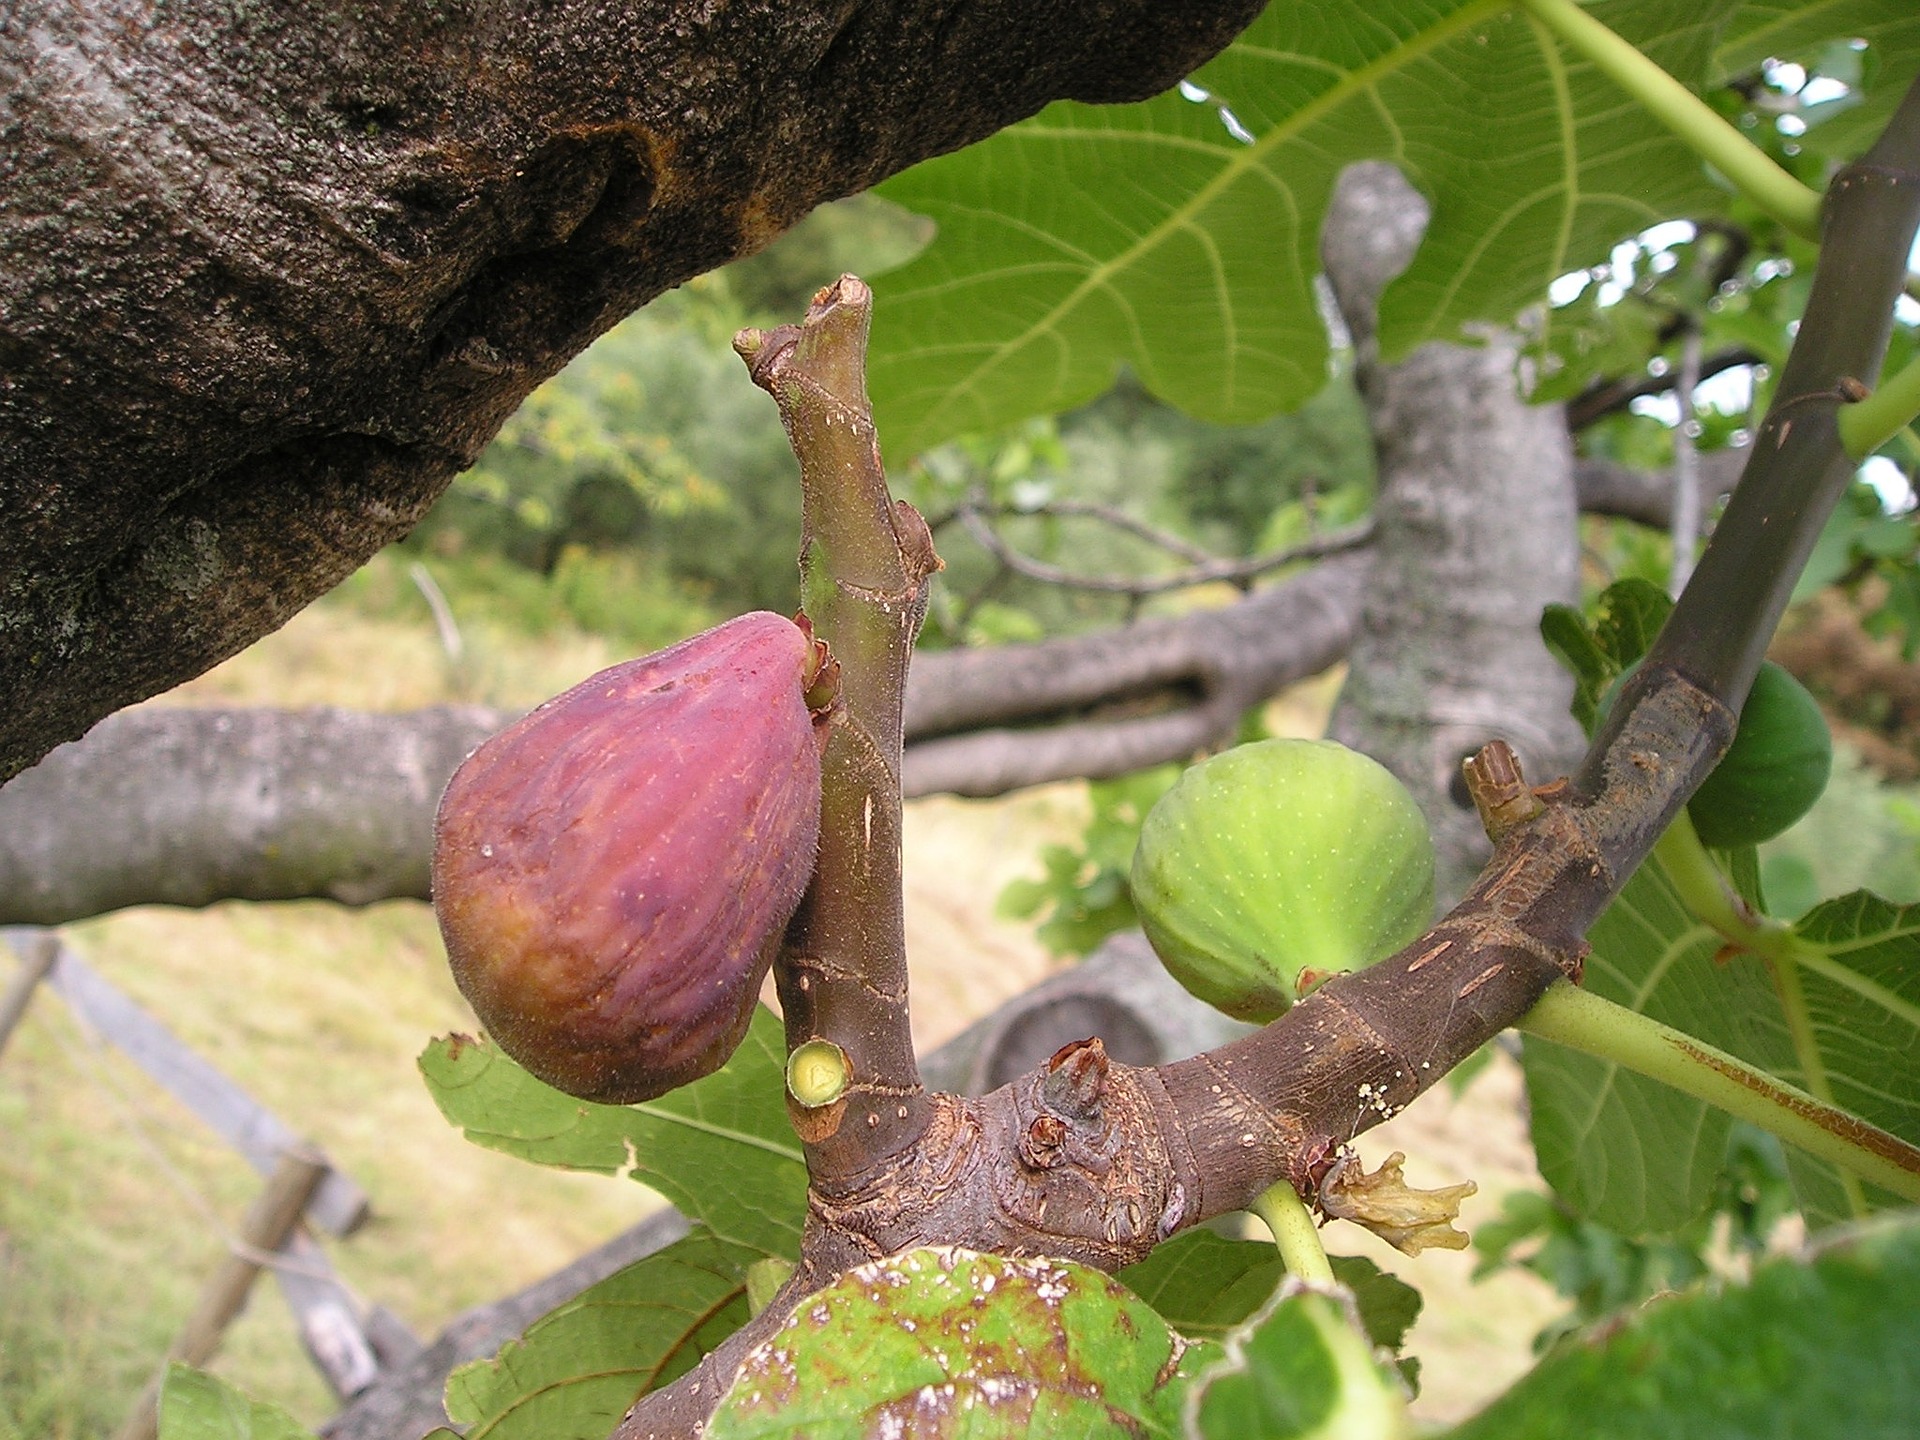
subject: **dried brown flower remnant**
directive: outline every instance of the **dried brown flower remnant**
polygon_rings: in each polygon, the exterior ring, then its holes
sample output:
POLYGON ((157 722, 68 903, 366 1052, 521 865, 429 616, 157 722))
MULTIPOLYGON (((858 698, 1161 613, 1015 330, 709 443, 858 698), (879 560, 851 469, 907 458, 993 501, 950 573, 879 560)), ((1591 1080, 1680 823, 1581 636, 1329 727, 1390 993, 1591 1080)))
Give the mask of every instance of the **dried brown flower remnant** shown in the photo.
POLYGON ((1462 1200, 1478 1191, 1473 1181, 1432 1190, 1416 1190, 1405 1183, 1402 1172, 1405 1154, 1396 1150, 1373 1172, 1367 1173, 1358 1156, 1349 1151, 1338 1157, 1320 1185, 1320 1208, 1330 1217, 1349 1220, 1362 1225, 1406 1255, 1416 1255, 1427 1248, 1464 1249, 1470 1241, 1466 1232, 1453 1228, 1462 1200))

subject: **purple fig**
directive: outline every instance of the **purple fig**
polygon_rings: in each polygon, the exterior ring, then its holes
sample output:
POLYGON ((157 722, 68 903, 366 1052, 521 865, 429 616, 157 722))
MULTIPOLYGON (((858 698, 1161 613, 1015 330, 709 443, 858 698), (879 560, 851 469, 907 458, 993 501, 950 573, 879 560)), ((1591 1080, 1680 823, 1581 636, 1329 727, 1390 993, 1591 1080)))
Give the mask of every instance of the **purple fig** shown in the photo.
POLYGON ((733 620, 654 655, 612 667, 544 705, 480 746, 457 770, 439 806, 433 864, 433 898, 456 982, 500 1047, 535 1076, 574 1096, 612 1104, 650 1099, 718 1069, 735 1050, 749 1025, 758 990, 813 869, 819 822, 822 720, 809 706, 808 689, 833 676, 832 664, 804 624, 759 611, 733 620))

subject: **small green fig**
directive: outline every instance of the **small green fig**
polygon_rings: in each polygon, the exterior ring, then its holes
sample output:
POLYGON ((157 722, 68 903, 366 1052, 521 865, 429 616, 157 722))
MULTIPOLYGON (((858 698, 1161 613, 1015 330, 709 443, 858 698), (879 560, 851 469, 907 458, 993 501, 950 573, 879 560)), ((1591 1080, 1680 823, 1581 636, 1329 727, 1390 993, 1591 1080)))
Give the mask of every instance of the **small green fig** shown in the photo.
POLYGON ((1278 739, 1237 747, 1190 769, 1147 815, 1131 870, 1133 899, 1149 941, 1170 973, 1192 994, 1234 1017, 1262 1023, 1284 1012, 1302 992, 1302 981, 1367 965, 1413 941, 1432 921, 1435 854, 1423 814, 1399 781, 1377 762, 1333 742, 1278 739))
POLYGON ((470 754, 450 782, 437 816, 432 879, 434 902, 456 982, 501 1048, 538 1078, 574 1096, 611 1104, 650 1099, 717 1069, 735 1051, 750 1022, 762 979, 814 868, 825 727, 808 704, 809 687, 836 672, 809 631, 782 616, 761 612, 739 617, 660 653, 610 668, 537 709, 470 754))
POLYGON ((1805 815, 1825 790, 1832 764, 1832 737, 1816 701, 1800 682, 1777 663, 1764 662, 1741 713, 1738 729, 1728 752, 1690 799, 1687 810, 1702 843, 1723 849, 1755 845, 1779 835, 1805 815))

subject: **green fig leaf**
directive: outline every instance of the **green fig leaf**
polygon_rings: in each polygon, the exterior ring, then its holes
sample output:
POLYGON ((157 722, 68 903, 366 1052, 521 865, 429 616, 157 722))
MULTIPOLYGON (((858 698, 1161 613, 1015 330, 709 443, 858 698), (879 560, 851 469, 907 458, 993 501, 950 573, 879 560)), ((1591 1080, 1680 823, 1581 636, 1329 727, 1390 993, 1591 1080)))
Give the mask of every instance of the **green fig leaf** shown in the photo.
MULTIPOLYGON (((1286 1271, 1272 1243, 1230 1239, 1198 1226, 1157 1247, 1146 1259, 1120 1271, 1117 1278, 1154 1308, 1171 1327, 1192 1338, 1222 1339, 1272 1297, 1286 1271)), ((1334 1256, 1329 1259, 1337 1279, 1352 1292, 1365 1330, 1374 1344, 1398 1355, 1423 1303, 1419 1292, 1363 1256, 1334 1256)))
MULTIPOLYGON (((1585 988, 1695 1036, 1912 1142, 1920 1143, 1920 905, 1898 906, 1861 892, 1818 906, 1795 925, 1800 959, 1769 963, 1749 953, 1723 953, 1725 938, 1689 913, 1657 857, 1645 863, 1591 930, 1585 988)), ((1627 1234, 1672 1233, 1703 1210, 1724 1157, 1729 1120, 1724 1113, 1653 1080, 1528 1035, 1523 1054, 1535 1146, 1543 1175, 1574 1212, 1627 1234)), ((1788 1146, 1789 1171, 1809 1220, 1824 1225, 1900 1202, 1788 1146)))
MULTIPOLYGON (((1124 363, 1158 396, 1205 420, 1245 424, 1302 402, 1326 382, 1329 349, 1314 290, 1320 230, 1336 175, 1355 160, 1391 159, 1436 203, 1421 249, 1380 301, 1380 344, 1391 358, 1481 320, 1505 325, 1561 274, 1603 260, 1613 242, 1669 215, 1718 213, 1727 198, 1694 155, 1593 67, 1504 0, 1382 0, 1332 13, 1318 0, 1279 0, 1182 90, 1127 107, 1060 103, 978 145, 919 166, 881 186, 880 194, 936 221, 940 233, 920 258, 877 282, 870 391, 891 453, 908 456, 957 434, 1001 429, 1019 416, 1066 411, 1104 390, 1124 363)), ((1686 83, 1705 79, 1716 30, 1737 1, 1599 0, 1586 8, 1686 83)))
POLYGON ((633 1106, 600 1105, 570 1097, 529 1075, 491 1043, 458 1036, 433 1041, 418 1062, 435 1100, 447 1118, 477 1144, 547 1165, 609 1174, 630 1173, 722 1239, 769 1254, 797 1257, 807 1184, 804 1157, 784 1110, 784 1036, 779 1020, 761 1006, 740 1048, 718 1072, 660 1098, 633 1106))
POLYGON ((854 1440, 877 1434, 951 1434, 976 1438, 1124 1434, 1142 1437, 1177 1437, 1184 1392, 1198 1366, 1213 1358, 1215 1346, 1184 1340, 1114 1279, 1072 1262, 987 1255, 937 1246, 862 1265, 799 1306, 788 1324, 750 1353, 706 1431, 707 1440, 769 1440, 773 1437, 854 1440))
POLYGON ((1644 656, 1672 608, 1672 601, 1657 586, 1635 577, 1613 583, 1592 602, 1591 616, 1569 606, 1556 604, 1545 607, 1540 628, 1546 647, 1577 681, 1572 714, 1591 736, 1605 708, 1607 692, 1616 680, 1644 656))
POLYGON ((446 1412, 470 1440, 605 1440, 637 1398, 685 1373, 748 1319, 748 1272, 765 1254, 698 1230, 598 1283, 539 1321, 494 1356, 458 1368, 446 1382, 446 1412))
POLYGON ((175 1362, 167 1366, 158 1403, 159 1440, 312 1440, 311 1433, 277 1405, 255 1400, 220 1378, 175 1362))
POLYGON ((1475 1418, 1445 1434, 1445 1440, 1524 1440, 1567 1434, 1573 1421, 1582 1440, 1637 1440, 1652 1436, 1794 1437, 1798 1440, 1853 1440, 1910 1435, 1920 1401, 1920 1227, 1911 1220, 1871 1226, 1822 1247, 1810 1262, 1782 1259, 1761 1265, 1748 1285, 1705 1288, 1660 1297, 1572 1343, 1562 1345, 1475 1418))
POLYGON ((1342 1440, 1398 1440, 1409 1433, 1400 1377, 1379 1363, 1367 1338, 1354 1328, 1340 1299, 1289 1286, 1226 1343, 1227 1359, 1203 1373, 1197 1385, 1197 1434, 1207 1440, 1240 1440, 1244 1437, 1309 1440, 1338 1436, 1342 1440))

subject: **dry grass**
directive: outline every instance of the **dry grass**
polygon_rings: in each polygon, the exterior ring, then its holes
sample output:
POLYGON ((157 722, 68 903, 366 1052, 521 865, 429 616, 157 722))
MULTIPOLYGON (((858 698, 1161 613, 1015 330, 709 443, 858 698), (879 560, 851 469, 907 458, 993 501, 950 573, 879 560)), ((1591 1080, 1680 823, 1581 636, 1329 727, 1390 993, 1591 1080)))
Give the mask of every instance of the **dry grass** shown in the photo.
MULTIPOLYGON (((349 1283, 429 1336, 456 1313, 544 1274, 637 1218, 655 1201, 634 1184, 542 1170, 468 1145, 437 1115, 412 1065, 428 1036, 474 1024, 448 977, 430 912, 401 901, 355 911, 317 903, 132 911, 71 927, 71 941, 113 980, 334 1159, 373 1194, 377 1218, 364 1232, 329 1249, 349 1283)), ((259 1183, 246 1166, 121 1059, 98 1052, 56 1000, 41 996, 0 1067, 0 1314, 0 1436, 5 1440, 74 1440, 111 1432, 221 1253, 220 1226, 234 1223, 259 1183)), ((915 801, 906 818, 908 927, 919 1043, 931 1047, 1053 968, 1025 926, 994 919, 993 903, 1005 881, 1031 869, 1042 841, 1071 838, 1086 817, 1083 787, 1063 784, 995 802, 915 801)), ((620 657, 596 637, 563 634, 525 643, 482 629, 466 671, 453 676, 429 630, 323 605, 160 703, 338 704, 391 710, 455 697, 527 704, 620 657)), ((1426 1419, 1459 1416, 1525 1364, 1525 1341, 1552 1307, 1541 1286, 1519 1275, 1486 1292, 1467 1289, 1464 1257, 1387 1258, 1431 1297, 1414 1346, 1427 1359, 1426 1419)), ((1368 1158, 1399 1145, 1431 1184, 1473 1175, 1486 1214, 1512 1185, 1533 1183, 1511 1073, 1491 1072, 1457 1105, 1435 1095, 1398 1122, 1368 1158)), ((314 1424, 332 1408, 269 1285, 230 1335, 217 1370, 314 1424)), ((1306 734, 1321 722, 1332 695, 1325 683, 1275 710, 1274 729, 1306 734)), ((1335 1248, 1367 1248, 1358 1233, 1335 1248)))

